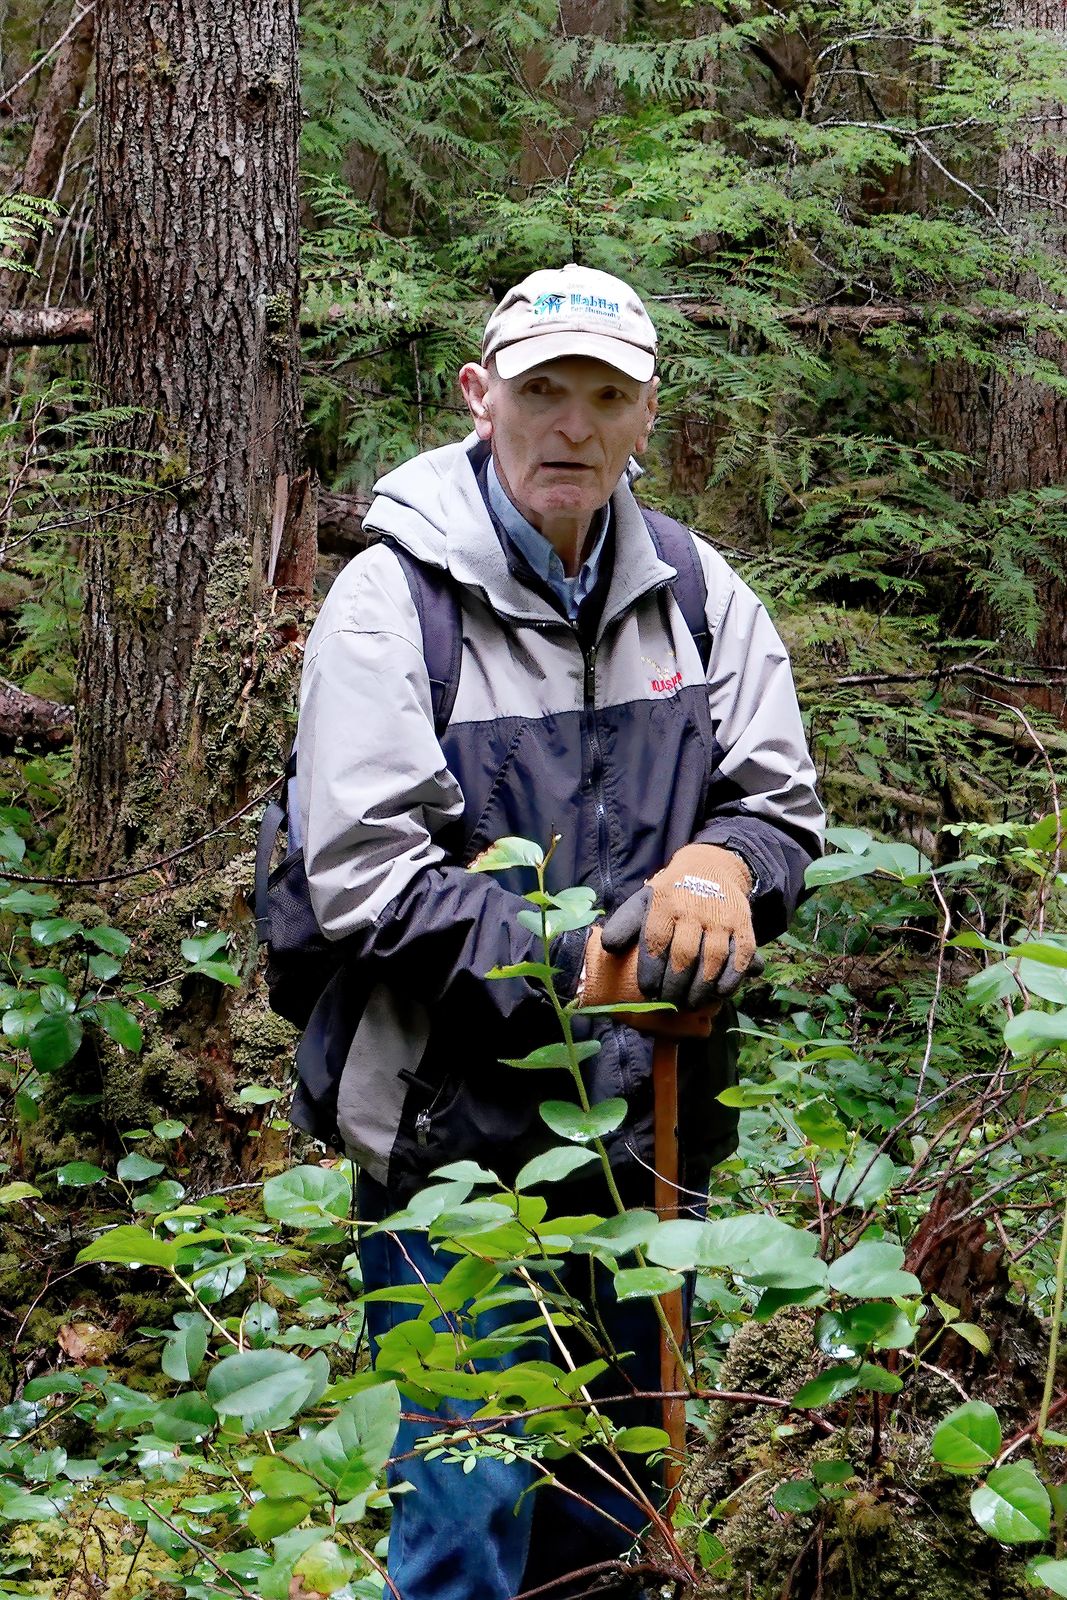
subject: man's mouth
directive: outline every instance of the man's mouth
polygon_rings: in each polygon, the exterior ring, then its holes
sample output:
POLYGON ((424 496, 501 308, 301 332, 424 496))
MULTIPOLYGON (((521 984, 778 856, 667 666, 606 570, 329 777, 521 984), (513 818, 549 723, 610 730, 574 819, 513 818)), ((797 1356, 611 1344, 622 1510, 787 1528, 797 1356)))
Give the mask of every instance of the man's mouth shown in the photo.
POLYGON ((570 461, 549 460, 542 462, 542 468, 549 470, 561 470, 581 472, 594 470, 590 464, 570 461))

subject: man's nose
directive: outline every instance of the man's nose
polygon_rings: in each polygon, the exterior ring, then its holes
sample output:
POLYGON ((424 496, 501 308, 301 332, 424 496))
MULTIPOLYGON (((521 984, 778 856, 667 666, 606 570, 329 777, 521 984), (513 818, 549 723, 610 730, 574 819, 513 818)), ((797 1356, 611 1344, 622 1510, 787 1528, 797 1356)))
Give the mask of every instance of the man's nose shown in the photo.
POLYGON ((558 415, 556 421, 556 431, 572 445, 580 444, 589 438, 592 432, 592 422, 588 407, 578 402, 565 406, 558 415))

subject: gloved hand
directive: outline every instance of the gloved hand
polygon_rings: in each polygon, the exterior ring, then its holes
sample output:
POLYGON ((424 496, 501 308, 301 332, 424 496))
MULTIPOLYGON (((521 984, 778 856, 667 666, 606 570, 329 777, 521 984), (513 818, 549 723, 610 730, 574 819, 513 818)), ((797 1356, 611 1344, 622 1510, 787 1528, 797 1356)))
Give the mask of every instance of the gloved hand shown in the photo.
POLYGON ((683 846, 669 862, 601 924, 604 950, 618 955, 637 944, 636 977, 644 998, 669 1000, 680 1008, 698 1011, 735 991, 743 978, 762 971, 762 960, 757 956, 749 899, 753 881, 747 865, 736 853, 714 845, 698 844, 683 846))
MULTIPOLYGON (((585 949, 584 962, 576 999, 578 1005, 606 1005, 647 1000, 637 984, 638 951, 634 943, 620 955, 611 954, 602 947, 600 926, 595 926, 590 929, 585 949)), ((667 1038, 708 1037, 714 1017, 722 1004, 717 999, 703 1009, 673 1012, 619 1013, 617 1019, 641 1032, 667 1038)))

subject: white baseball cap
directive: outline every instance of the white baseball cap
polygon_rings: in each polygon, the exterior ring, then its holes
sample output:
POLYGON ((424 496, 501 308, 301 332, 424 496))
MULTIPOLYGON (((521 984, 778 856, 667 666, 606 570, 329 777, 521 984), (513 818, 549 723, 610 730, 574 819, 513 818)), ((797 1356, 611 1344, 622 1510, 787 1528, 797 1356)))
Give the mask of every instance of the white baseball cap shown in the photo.
POLYGON ((641 383, 652 378, 656 365, 657 333, 640 298, 625 282, 609 274, 570 263, 562 268, 536 271, 506 293, 486 323, 482 344, 482 364, 495 357, 497 374, 509 380, 541 363, 572 356, 588 356, 604 362, 641 383))

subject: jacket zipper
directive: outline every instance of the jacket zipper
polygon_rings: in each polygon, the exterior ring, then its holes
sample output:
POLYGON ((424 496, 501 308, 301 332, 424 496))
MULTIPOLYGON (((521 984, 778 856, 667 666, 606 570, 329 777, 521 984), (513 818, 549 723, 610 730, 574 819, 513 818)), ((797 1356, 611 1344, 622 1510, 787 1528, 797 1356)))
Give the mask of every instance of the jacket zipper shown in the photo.
POLYGON ((602 883, 602 897, 607 911, 614 909, 614 886, 610 858, 606 804, 603 781, 604 766, 595 706, 595 670, 598 647, 595 641, 587 650, 583 649, 584 671, 583 699, 590 753, 590 768, 589 775, 597 827, 598 850, 602 883))

